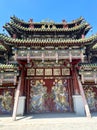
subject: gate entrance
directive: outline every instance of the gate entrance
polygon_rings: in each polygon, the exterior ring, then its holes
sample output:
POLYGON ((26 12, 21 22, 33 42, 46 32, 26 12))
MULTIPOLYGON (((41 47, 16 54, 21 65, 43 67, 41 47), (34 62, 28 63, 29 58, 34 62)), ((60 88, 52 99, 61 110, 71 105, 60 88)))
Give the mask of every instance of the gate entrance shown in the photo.
POLYGON ((66 112, 70 111, 69 98, 70 95, 68 90, 69 86, 68 83, 68 79, 65 79, 65 80, 56 78, 52 79, 48 78, 50 79, 35 79, 30 81, 30 103, 29 107, 30 109, 30 113, 34 113, 51 112, 66 112))

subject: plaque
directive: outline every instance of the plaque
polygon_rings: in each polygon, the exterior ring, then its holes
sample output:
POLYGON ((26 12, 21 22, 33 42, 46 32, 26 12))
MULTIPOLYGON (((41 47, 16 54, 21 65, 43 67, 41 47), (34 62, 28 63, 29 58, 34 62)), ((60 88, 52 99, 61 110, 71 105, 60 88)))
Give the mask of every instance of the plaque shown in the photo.
POLYGON ((54 69, 54 73, 52 74, 57 75, 61 75, 61 73, 60 69, 54 69))
POLYGON ((35 69, 27 69, 27 76, 34 76, 35 74, 35 69))
POLYGON ((43 75, 43 69, 36 69, 36 75, 43 75))
POLYGON ((45 69, 45 75, 52 75, 52 69, 45 69))
POLYGON ((62 73, 63 77, 65 75, 70 75, 70 69, 66 68, 62 69, 62 73))

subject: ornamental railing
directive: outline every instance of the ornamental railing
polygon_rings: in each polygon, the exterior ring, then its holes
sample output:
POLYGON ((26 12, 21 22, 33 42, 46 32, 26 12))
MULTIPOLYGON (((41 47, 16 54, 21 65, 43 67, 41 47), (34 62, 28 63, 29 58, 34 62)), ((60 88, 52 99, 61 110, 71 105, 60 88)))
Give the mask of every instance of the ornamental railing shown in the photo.
POLYGON ((94 82, 96 85, 97 81, 97 73, 96 75, 97 72, 90 72, 88 75, 88 73, 84 71, 85 72, 80 72, 81 75, 81 79, 82 83, 89 82, 94 82))
POLYGON ((15 53, 15 57, 14 55, 15 60, 20 59, 29 59, 27 60, 32 59, 37 59, 35 60, 39 59, 43 60, 50 59, 56 59, 54 60, 58 59, 56 60, 61 59, 69 59, 71 63, 72 61, 72 59, 81 59, 83 63, 84 59, 84 54, 83 50, 79 49, 76 50, 74 49, 58 50, 29 50, 25 49, 23 50, 16 50, 15 53))
POLYGON ((4 84, 5 83, 13 83, 15 86, 17 81, 17 76, 20 74, 12 72, 11 73, 7 72, 0 72, 0 85, 4 84))

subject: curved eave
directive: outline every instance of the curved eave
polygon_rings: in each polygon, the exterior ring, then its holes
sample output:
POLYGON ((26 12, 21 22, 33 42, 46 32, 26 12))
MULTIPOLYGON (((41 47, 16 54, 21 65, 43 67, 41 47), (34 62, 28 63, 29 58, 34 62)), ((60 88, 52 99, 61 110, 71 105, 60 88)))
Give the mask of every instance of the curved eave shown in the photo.
POLYGON ((32 32, 36 31, 41 32, 56 32, 54 31, 59 32, 72 32, 76 31, 87 28, 88 24, 86 23, 81 24, 75 27, 69 28, 55 28, 49 29, 35 28, 27 28, 15 23, 11 22, 12 23, 9 23, 11 29, 12 27, 12 31, 14 29, 22 31, 32 32))
POLYGON ((0 45, 0 51, 4 52, 8 50, 2 45, 0 45))
POLYGON ((97 42, 92 48, 93 51, 97 51, 97 42))
POLYGON ((0 64, 0 69, 17 69, 17 67, 11 64, 0 64))
POLYGON ((7 43, 7 44, 16 45, 20 45, 31 46, 29 45, 38 46, 47 46, 45 45, 52 46, 57 46, 72 45, 70 46, 77 45, 85 45, 93 43, 93 41, 95 41, 96 40, 97 42, 97 35, 92 36, 88 38, 80 39, 72 40, 68 39, 70 40, 60 39, 26 39, 28 40, 24 39, 25 40, 21 39, 16 39, 18 38, 14 39, 10 37, 6 36, 5 36, 1 34, 0 36, 0 40, 7 43))
POLYGON ((12 28, 6 24, 2 27, 5 29, 6 29, 6 30, 9 34, 10 35, 12 36, 14 32, 13 28, 12 28))
POLYGON ((0 41, 0 51, 4 51, 3 52, 7 51, 7 49, 0 41))
POLYGON ((80 70, 86 70, 89 69, 87 70, 92 69, 97 69, 97 63, 83 63, 78 66, 80 66, 80 70))
POLYGON ((85 29, 84 35, 86 35, 92 27, 91 26, 87 26, 85 29))
MULTIPOLYGON (((9 17, 16 23, 20 23, 24 25, 29 25, 30 23, 31 22, 26 22, 20 19, 15 16, 11 16, 13 17, 9 17)), ((70 25, 78 23, 79 24, 85 19, 82 17, 79 18, 70 22, 67 22, 67 25, 70 25)), ((38 22, 40 23, 36 22, 33 22, 33 24, 39 24, 48 23, 46 22, 38 22)), ((62 23, 58 23, 56 24, 63 25, 63 23, 62 23)))

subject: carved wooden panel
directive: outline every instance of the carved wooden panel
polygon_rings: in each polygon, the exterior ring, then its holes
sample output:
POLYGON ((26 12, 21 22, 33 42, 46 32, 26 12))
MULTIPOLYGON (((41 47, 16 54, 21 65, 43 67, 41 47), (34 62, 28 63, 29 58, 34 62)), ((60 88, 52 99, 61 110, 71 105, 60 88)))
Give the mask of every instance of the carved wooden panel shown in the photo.
POLYGON ((45 69, 45 75, 52 75, 52 69, 45 69))
POLYGON ((69 68, 66 68, 62 69, 62 75, 70 75, 70 69, 69 68))
POLYGON ((36 75, 43 75, 43 69, 36 69, 36 75))
POLYGON ((61 70, 59 69, 54 69, 53 72, 54 75, 61 75, 61 70))
POLYGON ((27 76, 31 76, 35 75, 35 69, 27 69, 27 76))

